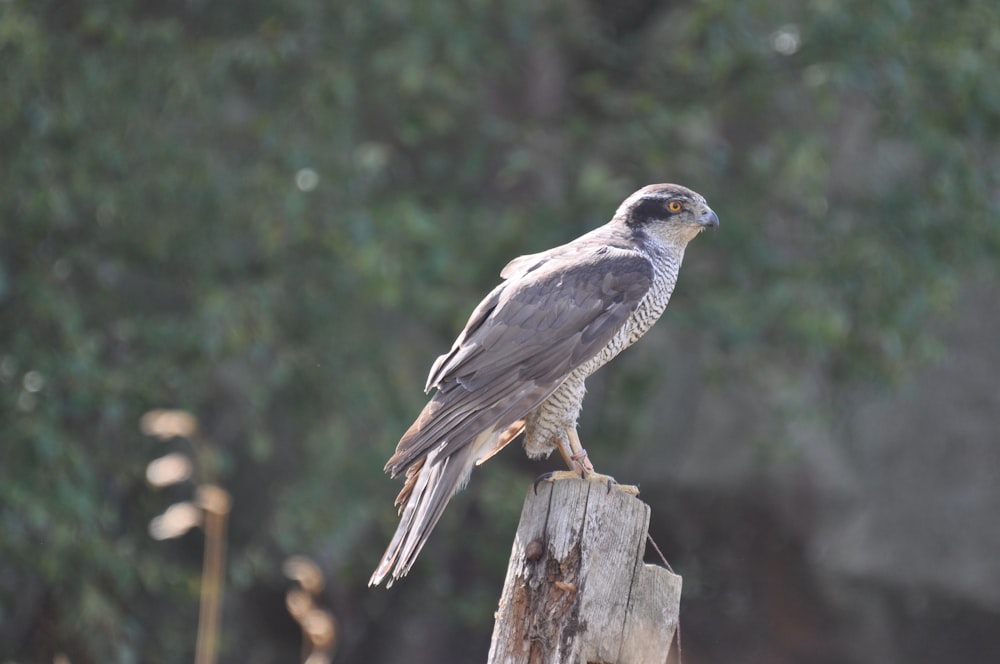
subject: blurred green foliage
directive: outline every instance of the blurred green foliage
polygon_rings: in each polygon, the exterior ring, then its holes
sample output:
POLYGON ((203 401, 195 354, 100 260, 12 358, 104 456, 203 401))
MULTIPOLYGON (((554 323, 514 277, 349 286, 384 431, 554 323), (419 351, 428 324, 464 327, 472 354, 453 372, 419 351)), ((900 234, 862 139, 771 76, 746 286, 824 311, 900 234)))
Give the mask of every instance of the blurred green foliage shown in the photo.
POLYGON ((963 274, 994 269, 999 255, 1000 7, 993 3, 905 2, 483 2, 183 2, 9 0, 0 5, 0 603, 0 657, 41 662, 63 651, 75 662, 180 661, 193 652, 199 539, 153 544, 145 524, 178 495, 156 495, 143 484, 143 466, 163 449, 139 434, 137 420, 148 408, 181 406, 197 414, 218 458, 213 477, 235 494, 224 648, 231 662, 288 660, 298 646, 263 637, 250 600, 258 590, 280 588, 279 562, 290 553, 314 554, 332 575, 339 617, 354 625, 345 652, 373 652, 390 616, 421 606, 417 592, 457 617, 455 630, 488 628, 521 495, 524 478, 501 464, 481 476, 441 533, 397 602, 361 589, 395 521, 389 505, 395 488, 378 470, 421 404, 424 375, 508 258, 563 242, 605 221, 623 197, 648 181, 682 181, 706 195, 724 224, 687 267, 670 314, 677 323, 708 331, 716 363, 755 367, 778 361, 807 363, 838 380, 890 379, 930 346, 924 324, 946 304, 963 274), (478 544, 459 534, 461 519, 476 519, 478 544))

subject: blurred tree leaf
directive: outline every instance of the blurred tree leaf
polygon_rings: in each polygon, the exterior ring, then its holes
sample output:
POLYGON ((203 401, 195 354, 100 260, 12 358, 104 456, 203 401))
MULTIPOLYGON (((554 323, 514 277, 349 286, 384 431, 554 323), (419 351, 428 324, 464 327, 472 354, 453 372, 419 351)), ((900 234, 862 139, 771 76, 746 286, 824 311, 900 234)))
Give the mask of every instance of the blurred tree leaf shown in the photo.
MULTIPOLYGON (((306 551, 327 565, 343 617, 370 628, 392 608, 357 593, 395 521, 388 506, 396 489, 378 470, 421 404, 423 376, 509 258, 555 245, 603 222, 630 190, 651 181, 682 181, 705 193, 723 218, 723 230, 686 267, 674 320, 710 332, 717 363, 739 358, 743 367, 806 364, 842 381, 892 379, 930 346, 926 325, 969 271, 994 269, 1000 248, 998 177, 1000 10, 989 3, 791 3, 572 3, 264 2, 14 2, 0 10, 0 148, 0 531, 0 638, 10 658, 44 661, 63 651, 74 661, 178 661, 192 653, 200 535, 163 545, 148 541, 145 524, 171 501, 144 486, 142 468, 161 452, 138 432, 138 417, 152 407, 181 407, 197 413, 214 448, 217 477, 234 495, 230 566, 239 579, 228 607, 225 645, 233 662, 291 658, 277 637, 250 659, 242 644, 257 640, 250 593, 280 583, 280 560, 306 551), (695 298, 683 283, 702 283, 712 296, 695 298)), ((454 589, 455 568, 467 574, 449 604, 468 629, 487 627, 497 585, 482 581, 484 566, 501 571, 507 548, 465 541, 445 522, 437 550, 482 550, 469 567, 422 560, 423 574, 399 591, 414 599, 431 587, 454 589)), ((512 525, 520 495, 503 485, 515 471, 494 469, 464 500, 467 520, 512 525)), ((361 638, 343 656, 363 652, 361 638)))

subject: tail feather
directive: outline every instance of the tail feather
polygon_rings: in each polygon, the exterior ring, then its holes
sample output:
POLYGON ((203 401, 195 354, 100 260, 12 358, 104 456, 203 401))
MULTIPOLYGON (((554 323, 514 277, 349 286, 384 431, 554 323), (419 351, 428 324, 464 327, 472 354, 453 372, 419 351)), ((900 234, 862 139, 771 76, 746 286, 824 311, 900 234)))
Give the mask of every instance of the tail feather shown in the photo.
POLYGON ((378 585, 388 576, 387 588, 396 580, 407 574, 453 495, 464 486, 481 452, 492 451, 504 431, 489 430, 480 434, 469 444, 446 456, 440 456, 443 446, 434 449, 419 463, 410 468, 416 470, 412 476, 408 471, 406 485, 397 500, 401 503, 401 519, 396 531, 369 582, 370 586, 378 585))

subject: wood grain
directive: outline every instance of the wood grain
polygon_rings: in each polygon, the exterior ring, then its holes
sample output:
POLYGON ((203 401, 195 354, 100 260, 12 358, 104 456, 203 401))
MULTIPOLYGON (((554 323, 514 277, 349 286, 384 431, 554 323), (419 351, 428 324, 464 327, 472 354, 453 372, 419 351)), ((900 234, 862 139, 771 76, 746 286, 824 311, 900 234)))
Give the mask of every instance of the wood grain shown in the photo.
POLYGON ((560 480, 553 483, 541 483, 527 495, 513 546, 495 625, 488 662, 492 664, 553 663, 661 664, 666 661, 678 621, 681 579, 664 568, 643 563, 650 511, 648 506, 630 494, 601 484, 582 480, 560 480))

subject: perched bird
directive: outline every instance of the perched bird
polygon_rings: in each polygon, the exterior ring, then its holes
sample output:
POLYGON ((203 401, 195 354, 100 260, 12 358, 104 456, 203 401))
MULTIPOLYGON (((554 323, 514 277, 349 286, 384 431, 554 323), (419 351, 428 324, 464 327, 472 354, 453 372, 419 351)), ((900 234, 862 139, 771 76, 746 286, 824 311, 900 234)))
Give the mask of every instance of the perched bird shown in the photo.
POLYGON ((687 243, 707 227, 718 228, 719 219, 700 194, 677 184, 653 184, 640 189, 625 200, 608 223, 564 245, 543 252, 514 258, 501 272, 502 282, 478 305, 449 352, 439 357, 431 368, 425 391, 438 390, 400 441, 384 469, 394 477, 405 471, 405 483, 396 500, 402 521, 368 584, 377 585, 388 576, 388 585, 408 572, 454 493, 465 485, 474 466, 483 463, 524 431, 524 446, 529 457, 543 457, 558 449, 574 475, 610 483, 612 479, 595 473, 575 430, 583 399, 587 377, 637 340, 654 324, 670 300, 687 243))

